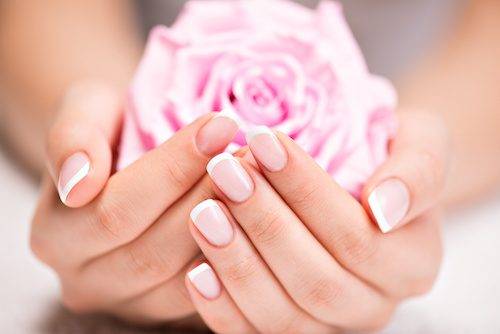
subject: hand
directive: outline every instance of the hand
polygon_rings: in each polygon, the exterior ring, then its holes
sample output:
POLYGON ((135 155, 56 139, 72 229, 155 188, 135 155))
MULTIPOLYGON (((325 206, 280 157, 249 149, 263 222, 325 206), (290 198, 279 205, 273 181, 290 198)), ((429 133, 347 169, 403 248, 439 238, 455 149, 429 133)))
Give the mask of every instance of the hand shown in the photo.
POLYGON ((192 239, 185 223, 192 206, 213 193, 208 179, 201 179, 205 173, 205 166, 210 157, 224 149, 237 131, 237 123, 225 117, 204 116, 177 133, 166 142, 123 170, 111 175, 113 152, 120 123, 120 97, 106 86, 93 84, 82 84, 73 89, 64 102, 48 137, 48 163, 54 183, 47 174, 44 181, 37 210, 32 224, 31 245, 35 254, 56 271, 61 281, 63 303, 74 312, 86 312, 105 311, 130 320, 149 322, 175 320, 195 312, 184 285, 185 268, 199 253, 199 249, 192 239))
POLYGON ((201 203, 191 213, 190 230, 208 260, 187 273, 186 283, 194 304, 208 326, 217 333, 242 332, 281 332, 316 333, 346 330, 368 330, 379 329, 386 325, 399 301, 407 297, 424 293, 430 289, 437 274, 441 258, 441 248, 438 218, 435 208, 444 183, 448 150, 445 130, 434 117, 409 113, 402 117, 398 137, 391 143, 390 157, 367 183, 361 204, 343 189, 288 137, 262 129, 248 139, 251 152, 243 160, 224 154, 213 158, 207 167, 221 201, 208 200, 201 203), (252 155, 258 163, 258 168, 249 162, 252 155), (385 232, 392 233, 383 234, 374 222, 385 232))

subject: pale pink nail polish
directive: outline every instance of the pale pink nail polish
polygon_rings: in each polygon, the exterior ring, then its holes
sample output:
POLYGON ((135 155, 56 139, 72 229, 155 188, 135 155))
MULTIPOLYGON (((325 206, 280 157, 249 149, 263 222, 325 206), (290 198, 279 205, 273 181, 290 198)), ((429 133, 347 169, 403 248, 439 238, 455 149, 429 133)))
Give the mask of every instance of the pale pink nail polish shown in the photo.
POLYGON ((253 181, 237 159, 228 153, 223 153, 216 156, 210 160, 207 166, 207 171, 213 181, 226 196, 231 200, 235 202, 245 202, 252 194, 254 187, 253 181))
POLYGON ((221 291, 221 287, 220 283, 213 270, 207 263, 203 263, 193 269, 187 274, 188 278, 193 285, 198 291, 202 295, 207 299, 211 300, 215 299, 220 295, 221 291))
POLYGON ((190 215, 191 219, 196 227, 211 244, 220 247, 227 245, 231 242, 233 235, 233 229, 229 221, 224 213, 217 203, 217 202, 211 199, 209 199, 200 203, 191 211, 190 215))
POLYGON ((200 129, 196 137, 196 145, 201 152, 206 155, 212 155, 224 150, 227 145, 233 140, 239 129, 238 122, 233 115, 226 111, 223 111, 218 113, 200 129))
POLYGON ((267 126, 258 126, 247 132, 246 139, 252 153, 257 160, 268 170, 272 172, 277 172, 282 170, 286 166, 288 157, 286 152, 276 136, 267 126))
POLYGON ((70 156, 63 164, 60 171, 58 182, 58 190, 60 198, 63 203, 66 203, 68 196, 74 187, 88 175, 90 171, 90 161, 87 155, 81 151, 70 156))
POLYGON ((410 204, 410 194, 406 185, 400 180, 395 178, 391 178, 384 181, 377 186, 368 197, 368 201, 371 211, 379 226, 382 232, 386 233, 390 231, 400 224, 408 212, 410 204))

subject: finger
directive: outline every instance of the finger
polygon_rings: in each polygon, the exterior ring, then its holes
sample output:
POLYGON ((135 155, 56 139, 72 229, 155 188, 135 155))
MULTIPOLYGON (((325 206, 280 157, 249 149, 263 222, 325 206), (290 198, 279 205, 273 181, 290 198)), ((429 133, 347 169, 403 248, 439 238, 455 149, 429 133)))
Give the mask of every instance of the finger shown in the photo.
POLYGON ((399 131, 390 148, 390 156, 369 180, 365 186, 362 198, 363 202, 383 232, 388 232, 407 223, 436 204, 444 188, 449 152, 449 146, 446 129, 442 120, 435 115, 411 113, 401 115, 399 131))
POLYGON ((224 148, 231 140, 237 130, 237 124, 228 117, 216 117, 212 114, 206 115, 179 131, 162 145, 148 153, 128 167, 111 176, 99 197, 91 203, 79 210, 77 219, 69 212, 61 213, 67 218, 57 222, 44 222, 43 233, 60 243, 56 246, 62 250, 71 249, 80 260, 88 260, 104 254, 135 239, 146 230, 161 216, 163 212, 192 188, 205 173, 204 166, 211 155, 224 148))
POLYGON ((231 141, 238 130, 238 124, 224 113, 216 116, 212 113, 204 116, 176 133, 168 140, 157 148, 147 153, 140 159, 120 172, 113 175, 108 182, 100 197, 88 210, 96 216, 94 227, 101 232, 105 240, 105 249, 126 243, 139 235, 169 207, 197 183, 205 173, 204 168, 210 157, 224 149, 231 141))
POLYGON ((49 170, 56 184, 61 201, 69 207, 80 207, 91 201, 102 189, 111 171, 112 159, 112 146, 117 134, 120 123, 121 112, 119 94, 104 84, 90 83, 77 84, 69 90, 64 100, 55 123, 49 131, 47 143, 48 163, 49 170))
POLYGON ((98 290, 101 297, 108 300, 123 300, 151 289, 176 276, 194 258, 201 252, 191 236, 186 222, 189 218, 190 211, 197 203, 213 195, 209 178, 204 178, 185 195, 168 209, 162 215, 151 227, 140 236, 131 242, 115 249, 100 257, 86 263, 80 270, 80 276, 81 284, 92 290, 98 290))
POLYGON ((139 322, 155 322, 162 319, 168 320, 187 315, 193 310, 186 293, 183 279, 187 264, 200 253, 187 228, 186 221, 193 206, 205 197, 211 186, 206 181, 195 186, 189 193, 167 210, 153 226, 137 239, 106 254, 81 264, 81 259, 74 253, 79 251, 68 242, 56 244, 36 237, 37 249, 43 249, 42 254, 50 265, 72 275, 71 284, 63 289, 69 292, 65 294, 65 303, 78 312, 97 308, 110 311, 124 318, 139 322), (169 302, 169 306, 156 310, 155 305, 161 305, 169 302), (169 299, 161 300, 167 293, 172 295, 173 301, 169 299))
POLYGON ((133 322, 143 324, 155 324, 168 322, 187 317, 195 313, 195 309, 186 288, 184 280, 186 269, 171 279, 152 289, 146 291, 137 296, 119 303, 118 305, 114 304, 110 305, 110 312, 124 319, 127 319, 133 322))
POLYGON ((257 171, 245 162, 243 168, 240 161, 226 153, 215 157, 209 162, 207 169, 211 178, 221 192, 220 196, 274 274, 297 304, 316 318, 325 323, 354 329, 365 326, 372 327, 387 319, 393 306, 377 292, 343 269, 313 236, 281 198, 257 171))
POLYGON ((260 128, 259 134, 249 138, 248 142, 253 155, 260 165, 265 177, 316 238, 337 260, 344 268, 387 295, 397 298, 418 294, 429 288, 439 267, 440 259, 440 238, 439 227, 435 224, 424 224, 420 226, 409 226, 389 235, 382 235, 359 202, 343 189, 303 150, 293 140, 282 134, 275 134, 268 129, 260 128), (267 155, 281 156, 282 162, 279 168, 270 171, 266 164, 267 155))
POLYGON ((289 296, 273 275, 265 263, 246 237, 244 233, 235 223, 229 212, 222 203, 211 200, 206 200, 197 205, 191 213, 190 229, 193 237, 217 273, 227 291, 245 317, 262 333, 286 333, 292 330, 303 333, 317 333, 329 331, 330 327, 320 323, 301 310, 289 296))
POLYGON ((225 289, 224 289, 211 266, 208 263, 204 262, 190 270, 186 276, 185 283, 195 307, 207 326, 215 333, 256 333, 256 331, 240 311, 225 289))

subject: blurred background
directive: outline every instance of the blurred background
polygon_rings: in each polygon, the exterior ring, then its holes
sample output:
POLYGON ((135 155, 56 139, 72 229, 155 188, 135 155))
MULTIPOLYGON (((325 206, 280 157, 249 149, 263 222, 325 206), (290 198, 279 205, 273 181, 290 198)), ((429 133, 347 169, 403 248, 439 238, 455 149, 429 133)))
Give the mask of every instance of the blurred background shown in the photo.
MULTIPOLYGON (((452 186, 446 199, 450 204, 444 227, 445 256, 441 274, 433 291, 427 296, 406 302, 399 310, 385 333, 500 333, 500 289, 496 286, 500 279, 500 199, 498 182, 500 147, 499 128, 500 97, 500 28, 493 23, 500 18, 498 0, 417 0, 342 0, 347 18, 362 49, 372 72, 387 76, 396 82, 403 105, 441 109, 459 141, 458 154, 461 164, 452 174, 452 186), (477 125, 469 130, 470 122, 477 125)), ((98 1, 49 2, 1 0, 0 5, 0 263, 0 329, 7 333, 133 333, 141 331, 105 318, 76 317, 61 309, 58 303, 58 284, 55 276, 33 258, 28 248, 29 223, 37 200, 38 176, 41 160, 43 128, 38 125, 48 123, 58 95, 71 80, 79 76, 109 73, 110 78, 125 85, 136 63, 147 32, 154 24, 171 24, 185 1, 177 0, 120 1, 127 4, 121 19, 113 20, 105 34, 119 37, 123 34, 131 34, 138 48, 121 45, 129 54, 107 54, 90 41, 79 25, 87 21, 101 23, 102 17, 118 0, 107 1, 101 13, 92 10, 100 6, 98 1), (62 64, 57 60, 47 61, 47 53, 51 48, 67 58, 75 57, 74 65, 62 64), (105 68, 89 67, 95 57, 97 65, 112 59, 113 66, 105 68), (24 121, 21 110, 31 110, 33 116, 24 121), (79 49, 83 42, 96 49, 79 49), (40 84, 46 77, 52 77, 48 84, 40 84), (126 32, 117 30, 126 25, 126 32)), ((313 8, 318 1, 297 1, 313 8)))

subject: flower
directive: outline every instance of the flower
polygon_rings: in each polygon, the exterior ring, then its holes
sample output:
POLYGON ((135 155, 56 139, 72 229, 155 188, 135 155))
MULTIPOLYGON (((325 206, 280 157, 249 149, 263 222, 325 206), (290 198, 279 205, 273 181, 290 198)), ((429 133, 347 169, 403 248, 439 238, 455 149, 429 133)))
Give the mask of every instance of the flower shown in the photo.
POLYGON ((311 155, 342 186, 357 197, 365 181, 386 158, 389 140, 395 131, 396 92, 386 79, 370 74, 359 49, 345 21, 340 4, 322 0, 315 11, 284 0, 228 0, 206 1, 188 1, 173 27, 158 26, 152 30, 144 55, 130 88, 119 159, 118 168, 123 168, 149 150, 164 142, 176 131, 209 111, 227 111, 239 119, 242 129, 229 149, 234 149, 245 144, 243 133, 254 125, 266 125, 286 133, 311 155))

